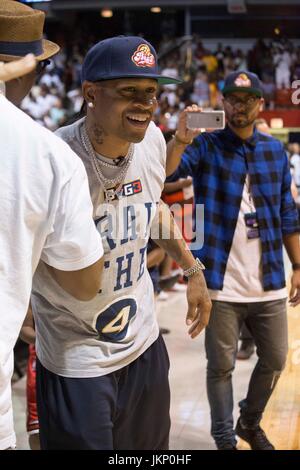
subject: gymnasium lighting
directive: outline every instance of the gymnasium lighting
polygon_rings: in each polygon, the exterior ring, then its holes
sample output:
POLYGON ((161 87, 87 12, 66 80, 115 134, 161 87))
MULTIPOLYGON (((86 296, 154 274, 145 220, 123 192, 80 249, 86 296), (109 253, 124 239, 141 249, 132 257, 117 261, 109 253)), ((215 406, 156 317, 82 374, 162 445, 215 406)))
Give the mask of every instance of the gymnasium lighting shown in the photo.
POLYGON ((149 10, 153 13, 161 13, 161 8, 159 7, 153 7, 149 10))
POLYGON ((280 30, 277 26, 274 30, 274 32, 277 36, 278 35, 280 34, 280 30))
POLYGON ((101 12, 101 16, 104 18, 111 18, 113 15, 113 11, 110 9, 102 9, 101 12))

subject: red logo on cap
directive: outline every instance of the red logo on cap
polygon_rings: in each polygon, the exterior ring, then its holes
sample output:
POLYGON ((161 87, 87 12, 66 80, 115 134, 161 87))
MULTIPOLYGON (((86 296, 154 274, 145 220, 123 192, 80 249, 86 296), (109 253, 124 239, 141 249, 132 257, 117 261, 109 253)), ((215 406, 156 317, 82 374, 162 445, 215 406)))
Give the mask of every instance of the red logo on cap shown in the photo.
POLYGON ((134 53, 131 58, 135 65, 139 67, 153 67, 155 64, 155 58, 147 44, 141 44, 138 48, 134 53))

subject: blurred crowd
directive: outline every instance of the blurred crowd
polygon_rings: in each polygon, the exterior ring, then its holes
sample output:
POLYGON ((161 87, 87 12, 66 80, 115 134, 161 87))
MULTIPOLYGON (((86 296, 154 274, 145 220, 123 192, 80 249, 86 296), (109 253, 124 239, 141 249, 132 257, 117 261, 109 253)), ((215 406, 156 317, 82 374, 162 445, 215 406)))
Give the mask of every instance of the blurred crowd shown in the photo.
MULTIPOLYGON (((249 50, 235 49, 230 45, 219 43, 214 51, 205 48, 200 38, 196 36, 177 38, 163 37, 158 49, 162 74, 176 78, 184 78, 182 85, 164 85, 159 89, 159 105, 155 118, 156 123, 161 129, 167 140, 174 132, 177 126, 180 111, 189 104, 196 103, 204 108, 217 109, 221 107, 221 92, 226 75, 236 70, 249 70, 258 74, 263 84, 266 107, 272 109, 276 106, 276 93, 283 91, 290 91, 292 81, 300 79, 300 47, 287 40, 269 41, 257 40, 249 50)), ((42 125, 54 131, 80 112, 83 102, 81 91, 81 68, 86 50, 97 40, 89 35, 84 41, 71 41, 67 43, 60 39, 64 45, 50 63, 45 63, 36 85, 22 103, 22 109, 42 125)), ((300 194, 300 153, 299 146, 296 142, 287 148, 290 159, 294 182, 300 194)))
MULTIPOLYGON (((181 109, 193 102, 205 108, 219 109, 221 105, 221 92, 226 75, 235 70, 250 70, 258 74, 262 81, 265 95, 266 107, 272 109, 276 106, 276 95, 282 91, 290 92, 292 81, 300 79, 300 48, 288 40, 272 41, 257 40, 249 50, 235 49, 231 45, 218 44, 215 50, 209 50, 204 47, 199 37, 195 36, 191 38, 164 39, 159 46, 160 66, 164 75, 184 78, 184 82, 181 86, 167 85, 161 88, 159 97, 160 106, 156 117, 157 123, 164 132, 172 131, 176 128, 178 115, 181 109)), ((37 84, 29 95, 22 103, 22 108, 31 116, 49 129, 54 130, 63 124, 72 116, 80 110, 82 103, 82 98, 80 88, 80 79, 81 67, 85 52, 85 48, 76 43, 64 45, 59 53, 44 70, 37 84)), ((91 37, 89 41, 83 42, 89 47, 92 41, 91 37)))

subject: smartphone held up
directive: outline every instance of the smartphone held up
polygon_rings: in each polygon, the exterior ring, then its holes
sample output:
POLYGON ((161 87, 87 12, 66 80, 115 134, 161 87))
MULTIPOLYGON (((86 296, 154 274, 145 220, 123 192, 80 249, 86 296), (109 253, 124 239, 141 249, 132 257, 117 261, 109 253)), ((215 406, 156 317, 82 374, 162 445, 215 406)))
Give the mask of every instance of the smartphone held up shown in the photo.
POLYGON ((187 125, 188 129, 214 129, 212 130, 220 129, 224 129, 225 125, 225 115, 224 111, 196 111, 194 112, 187 112, 187 125))

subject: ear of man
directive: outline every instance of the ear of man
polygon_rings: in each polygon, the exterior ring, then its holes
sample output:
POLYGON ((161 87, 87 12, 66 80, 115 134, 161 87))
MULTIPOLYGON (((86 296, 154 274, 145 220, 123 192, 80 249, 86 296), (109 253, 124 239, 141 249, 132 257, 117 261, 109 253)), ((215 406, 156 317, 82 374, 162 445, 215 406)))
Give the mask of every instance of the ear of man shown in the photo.
POLYGON ((86 102, 89 103, 95 103, 96 87, 95 83, 88 81, 84 81, 82 85, 82 90, 83 96, 86 102))
POLYGON ((261 98, 260 101, 259 111, 262 112, 264 110, 264 106, 265 102, 263 98, 261 98))

